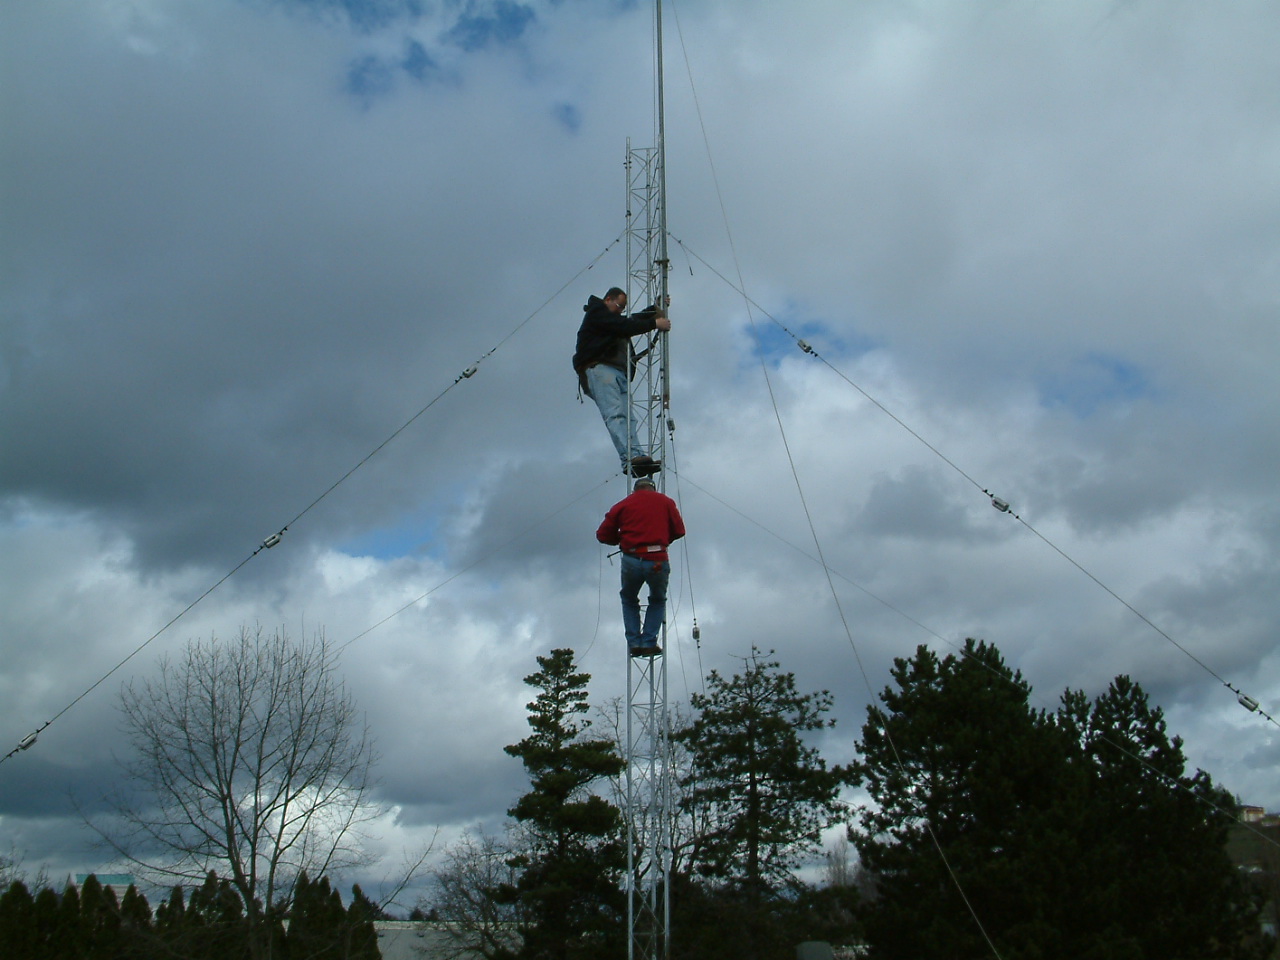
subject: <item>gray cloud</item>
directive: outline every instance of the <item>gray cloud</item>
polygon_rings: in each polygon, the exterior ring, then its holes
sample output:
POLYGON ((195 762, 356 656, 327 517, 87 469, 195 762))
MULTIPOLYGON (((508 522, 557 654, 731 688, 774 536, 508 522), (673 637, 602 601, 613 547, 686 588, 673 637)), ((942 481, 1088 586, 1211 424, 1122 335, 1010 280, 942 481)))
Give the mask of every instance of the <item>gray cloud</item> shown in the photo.
MULTIPOLYGON (((388 846, 503 818, 523 779, 501 747, 522 737, 534 657, 556 645, 576 648, 602 702, 624 688, 615 570, 591 533, 623 488, 595 408, 577 404, 568 360, 583 301, 624 277, 619 237, 623 224, 623 147, 651 141, 648 12, 639 5, 477 5, 471 28, 416 3, 235 4, 187 9, 136 3, 9 5, 0 16, 0 56, 7 65, 0 258, 0 733, 12 744, 70 703, 299 512, 280 546, 261 554, 42 734, 38 746, 0 765, 0 821, 36 861, 70 869, 93 860, 65 794, 101 795, 113 776, 115 690, 187 641, 258 623, 347 642, 342 668, 380 744, 388 846), (318 497, 419 411, 423 414, 321 501, 318 497)), ((829 748, 847 751, 894 657, 979 636, 996 642, 1050 708, 1066 685, 1097 692, 1117 673, 1130 673, 1163 703, 1195 762, 1251 801, 1280 807, 1271 732, 1214 679, 1046 544, 1060 548, 1223 676, 1268 704, 1278 703, 1275 489, 1279 271, 1273 69, 1280 14, 1266 7, 1153 3, 994 6, 681 4, 667 85, 672 233, 674 474, 691 535, 676 559, 669 664, 677 697, 699 688, 705 670, 735 671, 753 643, 772 650, 804 687, 832 689, 840 724, 829 748), (840 374, 802 352, 711 268, 812 343, 840 374), (935 449, 909 434, 840 375, 868 392, 935 449), (1008 500, 1021 520, 993 510, 984 488, 1008 500), (815 555, 830 565, 839 609, 815 555)))

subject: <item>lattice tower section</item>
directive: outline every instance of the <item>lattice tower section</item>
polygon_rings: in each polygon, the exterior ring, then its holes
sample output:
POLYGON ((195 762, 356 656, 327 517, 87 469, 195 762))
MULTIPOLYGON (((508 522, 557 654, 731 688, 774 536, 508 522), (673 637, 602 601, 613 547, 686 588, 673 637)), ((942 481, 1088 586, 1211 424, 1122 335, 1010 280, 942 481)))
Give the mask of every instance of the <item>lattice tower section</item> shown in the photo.
MULTIPOLYGON (((628 658, 628 698, 626 736, 626 819, 628 831, 628 960, 665 960, 669 955, 670 898, 669 887, 673 822, 666 654, 650 658, 628 658)), ((633 149, 628 140, 626 166, 626 224, 627 290, 629 309, 642 309, 652 303, 664 303, 666 295, 665 237, 661 199, 662 188, 661 151, 655 148, 633 149)), ((636 340, 636 365, 629 391, 629 414, 636 426, 637 440, 665 467, 653 477, 658 489, 665 493, 669 397, 666 334, 656 331, 636 340)), ((665 652, 669 642, 665 623, 660 641, 665 652)))

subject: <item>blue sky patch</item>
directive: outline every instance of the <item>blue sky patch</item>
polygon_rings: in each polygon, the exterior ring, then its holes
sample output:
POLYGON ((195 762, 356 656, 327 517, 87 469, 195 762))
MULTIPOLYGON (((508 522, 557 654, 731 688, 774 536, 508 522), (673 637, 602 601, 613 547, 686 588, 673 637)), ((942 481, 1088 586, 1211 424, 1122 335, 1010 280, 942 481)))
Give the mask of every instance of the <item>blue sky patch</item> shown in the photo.
MULTIPOLYGON (((876 345, 871 339, 858 335, 853 338, 837 336, 824 322, 812 321, 799 323, 783 318, 779 318, 795 336, 808 342, 828 360, 844 359, 870 352, 876 345)), ((793 337, 768 317, 756 315, 754 332, 749 324, 745 325, 745 333, 750 339, 749 361, 757 364, 762 357, 770 366, 776 366, 789 356, 799 357, 804 355, 793 337)))
POLYGON ((1038 386, 1042 405, 1049 408, 1065 408, 1081 419, 1094 415, 1101 408, 1131 402, 1151 394, 1151 388, 1142 370, 1133 362, 1097 353, 1090 353, 1076 360, 1063 370, 1039 377, 1038 386))
POLYGON ((445 557, 444 543, 439 534, 440 520, 438 515, 426 516, 416 515, 404 517, 393 526, 367 531, 340 545, 341 550, 351 556, 360 556, 386 560, 409 556, 429 556, 442 561, 445 557))
POLYGON ((581 113, 577 107, 570 103, 561 103, 554 106, 552 111, 555 119, 571 133, 577 133, 581 127, 582 121, 581 113))
POLYGON ((378 97, 388 94, 392 89, 394 78, 392 68, 374 55, 366 55, 354 61, 348 69, 346 85, 348 91, 367 104, 378 97))
POLYGON ((363 32, 371 32, 383 28, 402 19, 417 20, 424 14, 422 0, 286 0, 286 4, 319 13, 335 11, 345 16, 354 28, 363 32))
POLYGON ((430 55, 422 44, 415 40, 408 40, 406 54, 401 63, 402 69, 414 79, 419 82, 425 82, 438 73, 440 69, 438 64, 430 55))
POLYGON ((528 26, 537 18, 532 8, 510 0, 494 0, 488 13, 477 13, 478 4, 470 1, 456 23, 444 36, 444 40, 468 52, 478 51, 492 44, 503 44, 510 43, 520 38, 528 26))

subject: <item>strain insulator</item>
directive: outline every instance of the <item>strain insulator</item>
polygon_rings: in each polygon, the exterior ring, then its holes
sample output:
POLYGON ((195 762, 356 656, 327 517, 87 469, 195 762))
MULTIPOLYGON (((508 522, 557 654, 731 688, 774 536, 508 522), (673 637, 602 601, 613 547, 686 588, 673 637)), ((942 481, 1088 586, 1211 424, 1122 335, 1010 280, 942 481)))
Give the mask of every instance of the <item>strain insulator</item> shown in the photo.
POLYGON ((1010 506, 1008 502, 998 497, 992 496, 991 501, 994 508, 1001 512, 1007 513, 1010 512, 1010 506))
POLYGON ((37 742, 38 733, 32 732, 22 739, 18 745, 18 750, 27 750, 37 742))
POLYGON ((1238 702, 1250 712, 1257 712, 1259 705, 1257 700, 1243 693, 1238 693, 1238 702))

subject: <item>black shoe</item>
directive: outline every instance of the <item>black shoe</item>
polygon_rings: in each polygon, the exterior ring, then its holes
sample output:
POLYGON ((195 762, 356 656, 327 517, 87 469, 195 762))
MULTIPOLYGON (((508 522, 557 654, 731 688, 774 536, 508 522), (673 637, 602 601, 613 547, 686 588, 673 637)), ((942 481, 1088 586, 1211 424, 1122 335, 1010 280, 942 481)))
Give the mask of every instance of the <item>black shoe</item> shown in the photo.
POLYGON ((656 642, 651 644, 645 644, 634 646, 629 646, 628 651, 629 655, 633 657, 653 657, 659 655, 663 652, 661 647, 656 642))
POLYGON ((660 462, 647 455, 633 457, 626 467, 626 473, 635 478, 649 477, 661 470, 662 466, 660 462))

